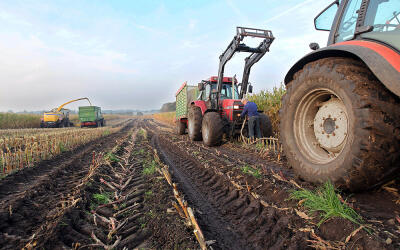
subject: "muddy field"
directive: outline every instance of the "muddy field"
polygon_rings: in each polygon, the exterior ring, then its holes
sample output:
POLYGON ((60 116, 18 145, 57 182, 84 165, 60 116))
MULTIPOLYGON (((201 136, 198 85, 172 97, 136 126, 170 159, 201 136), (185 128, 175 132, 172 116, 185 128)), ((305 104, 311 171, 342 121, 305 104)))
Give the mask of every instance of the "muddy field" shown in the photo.
POLYGON ((192 230, 176 211, 172 204, 174 197, 171 187, 157 170, 161 166, 155 159, 155 154, 169 167, 173 180, 192 208, 210 249, 310 249, 314 248, 349 249, 398 249, 400 245, 400 205, 395 203, 400 199, 396 192, 400 186, 398 179, 385 186, 360 194, 342 194, 343 199, 361 215, 368 227, 368 231, 343 219, 330 219, 318 227, 319 216, 308 217, 296 201, 289 200, 289 191, 300 187, 310 189, 315 187, 297 178, 286 163, 284 157, 273 152, 260 152, 257 148, 227 141, 221 147, 207 148, 200 142, 189 142, 187 135, 181 136, 175 135, 173 128, 150 119, 138 119, 130 122, 121 131, 80 147, 72 152, 67 152, 51 160, 43 162, 32 168, 23 170, 0 180, 0 249, 135 249, 200 249, 192 230))

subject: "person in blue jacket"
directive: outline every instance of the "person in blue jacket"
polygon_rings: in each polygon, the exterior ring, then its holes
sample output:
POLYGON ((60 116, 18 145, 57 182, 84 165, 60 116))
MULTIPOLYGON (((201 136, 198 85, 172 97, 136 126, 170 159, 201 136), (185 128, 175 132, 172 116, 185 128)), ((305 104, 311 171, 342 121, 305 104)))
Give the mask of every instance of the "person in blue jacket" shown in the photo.
POLYGON ((257 105, 253 102, 249 102, 246 98, 244 98, 240 101, 244 104, 244 108, 240 116, 243 118, 246 114, 248 117, 248 128, 249 136, 250 138, 254 138, 255 133, 256 134, 256 138, 261 138, 260 119, 257 109, 257 105))

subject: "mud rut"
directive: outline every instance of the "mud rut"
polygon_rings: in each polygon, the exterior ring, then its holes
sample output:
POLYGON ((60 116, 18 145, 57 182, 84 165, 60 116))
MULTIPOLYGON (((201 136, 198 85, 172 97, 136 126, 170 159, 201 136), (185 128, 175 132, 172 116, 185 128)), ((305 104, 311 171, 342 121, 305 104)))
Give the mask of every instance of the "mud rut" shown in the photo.
POLYGON ((34 248, 55 249, 130 249, 137 248, 176 249, 199 248, 192 231, 172 208, 171 202, 174 198, 170 188, 158 174, 143 175, 143 169, 154 163, 152 154, 155 148, 163 162, 170 167, 174 181, 192 208, 210 248, 215 249, 296 249, 317 248, 368 249, 399 248, 400 223, 393 219, 400 211, 400 207, 393 202, 396 197, 381 189, 348 197, 347 202, 357 210, 373 228, 373 235, 361 230, 350 237, 348 243, 343 241, 358 227, 340 219, 333 219, 317 228, 318 217, 311 220, 304 217, 296 203, 287 199, 288 191, 299 185, 308 188, 314 188, 295 177, 288 166, 271 154, 259 154, 254 150, 230 143, 214 148, 204 147, 201 142, 190 142, 186 136, 176 136, 170 127, 148 119, 138 119, 130 122, 119 132, 100 139, 30 169, 23 170, 0 181, 0 249, 34 248), (103 161, 104 154, 112 150, 114 156, 113 160, 103 161), (258 175, 244 173, 243 168, 259 169, 258 175), (391 239, 391 243, 386 245, 387 238, 391 239))
MULTIPOLYGON (((253 150, 230 143, 214 148, 204 147, 201 142, 190 142, 186 136, 178 136, 173 133, 174 129, 154 121, 147 121, 146 128, 154 133, 152 143, 157 149, 163 161, 171 167, 175 180, 179 183, 187 198, 197 211, 196 215, 203 230, 207 240, 216 240, 212 247, 218 249, 293 249, 316 248, 365 249, 397 249, 400 245, 400 221, 395 221, 400 211, 400 206, 394 202, 398 197, 380 189, 358 194, 342 194, 347 203, 363 216, 366 222, 372 229, 372 235, 361 229, 349 237, 359 227, 342 219, 332 219, 317 227, 318 217, 311 220, 305 218, 295 202, 288 200, 288 191, 300 186, 311 189, 315 187, 295 177, 292 171, 284 161, 278 161, 276 156, 269 154, 260 155, 253 150), (244 174, 241 167, 251 166, 260 170, 260 176, 244 174)), ((398 189, 398 180, 394 182, 398 189)))

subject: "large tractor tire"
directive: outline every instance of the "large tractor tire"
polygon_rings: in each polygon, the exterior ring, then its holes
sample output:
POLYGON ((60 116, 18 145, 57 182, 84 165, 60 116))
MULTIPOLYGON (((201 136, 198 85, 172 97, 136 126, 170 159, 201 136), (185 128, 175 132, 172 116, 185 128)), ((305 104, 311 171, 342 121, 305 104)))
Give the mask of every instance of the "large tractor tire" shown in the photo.
POLYGON ((260 126, 262 137, 272 137, 273 134, 272 129, 272 125, 270 119, 267 114, 261 113, 259 114, 260 120, 260 126))
POLYGON ((198 141, 202 139, 201 131, 202 123, 202 118, 203 120, 201 109, 197 106, 191 106, 188 113, 188 130, 189 138, 193 141, 198 141))
POLYGON ((207 146, 213 146, 220 145, 222 141, 223 131, 223 122, 221 116, 216 112, 209 112, 204 115, 202 123, 202 133, 203 143, 207 146))
POLYGON ((353 59, 335 57, 317 60, 308 64, 301 70, 295 74, 294 78, 287 86, 287 92, 283 99, 280 115, 281 119, 280 132, 283 148, 289 162, 300 176, 306 180, 313 182, 322 182, 330 180, 338 187, 355 191, 369 189, 393 177, 398 171, 398 165, 400 157, 400 102, 399 98, 387 90, 371 72, 364 63, 353 59))
POLYGON ((182 122, 178 120, 176 122, 176 131, 178 135, 183 135, 185 132, 186 127, 185 123, 182 122))

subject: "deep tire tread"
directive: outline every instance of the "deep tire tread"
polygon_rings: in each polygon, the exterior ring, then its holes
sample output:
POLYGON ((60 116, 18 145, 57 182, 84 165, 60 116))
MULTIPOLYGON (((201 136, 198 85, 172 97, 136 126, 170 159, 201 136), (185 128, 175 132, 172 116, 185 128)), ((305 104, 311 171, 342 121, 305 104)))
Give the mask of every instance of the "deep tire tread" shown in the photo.
POLYGON ((189 130, 189 138, 193 141, 198 141, 202 139, 201 129, 202 127, 202 118, 203 120, 201 108, 197 106, 195 106, 194 105, 190 107, 188 115, 188 123, 192 123, 192 124, 194 127, 194 131, 192 134, 189 130))
POLYGON ((285 133, 292 116, 289 110, 289 105, 293 105, 291 98, 297 89, 301 88, 301 84, 311 81, 316 77, 323 78, 324 74, 332 79, 344 89, 348 95, 352 97, 352 106, 355 119, 354 138, 349 161, 350 165, 344 174, 338 178, 334 177, 334 181, 337 186, 356 191, 371 188, 391 178, 398 169, 398 164, 400 157, 400 99, 388 90, 373 74, 363 62, 348 58, 326 58, 309 63, 301 70, 294 75, 294 80, 287 85, 287 92, 282 101, 282 106, 280 113, 282 121, 280 127, 283 146, 289 161, 301 176, 309 180, 316 181, 308 174, 301 173, 306 167, 291 149, 291 139, 285 133))
POLYGON ((213 146, 220 145, 222 141, 223 132, 223 128, 224 128, 222 119, 220 115, 216 112, 209 112, 204 115, 203 119, 202 128, 203 141, 205 145, 209 146, 213 146), (206 130, 208 130, 209 137, 205 139, 206 130))

